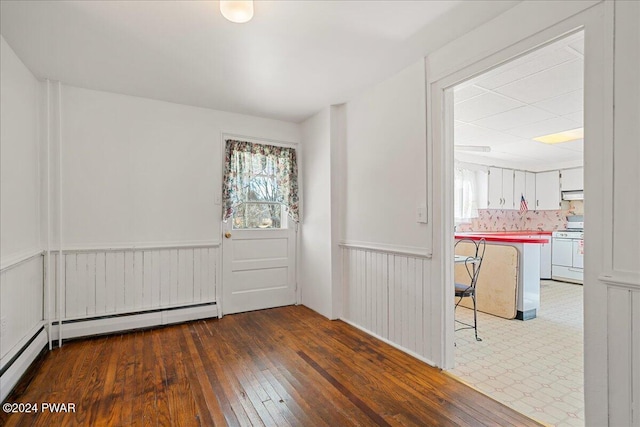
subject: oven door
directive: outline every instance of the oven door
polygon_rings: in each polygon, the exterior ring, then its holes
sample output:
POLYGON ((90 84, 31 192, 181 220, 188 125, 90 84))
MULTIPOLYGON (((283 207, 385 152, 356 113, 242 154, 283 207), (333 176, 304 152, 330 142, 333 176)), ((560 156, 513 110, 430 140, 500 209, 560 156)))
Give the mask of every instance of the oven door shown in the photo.
POLYGON ((552 237, 552 264, 560 266, 573 267, 573 240, 568 238, 564 238, 552 237))

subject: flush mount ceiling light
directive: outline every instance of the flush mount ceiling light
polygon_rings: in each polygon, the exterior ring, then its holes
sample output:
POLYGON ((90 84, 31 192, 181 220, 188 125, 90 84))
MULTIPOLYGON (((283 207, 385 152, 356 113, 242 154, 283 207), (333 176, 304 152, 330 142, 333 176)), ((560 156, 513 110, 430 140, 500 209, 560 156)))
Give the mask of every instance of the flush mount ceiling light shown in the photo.
POLYGON ((220 10, 222 15, 228 20, 235 23, 245 23, 252 19, 254 13, 253 0, 220 0, 220 10))
POLYGON ((541 142, 547 144, 554 144, 568 142, 576 140, 583 139, 584 135, 583 128, 576 128, 578 129, 569 130, 553 134, 532 138, 536 141, 541 142))

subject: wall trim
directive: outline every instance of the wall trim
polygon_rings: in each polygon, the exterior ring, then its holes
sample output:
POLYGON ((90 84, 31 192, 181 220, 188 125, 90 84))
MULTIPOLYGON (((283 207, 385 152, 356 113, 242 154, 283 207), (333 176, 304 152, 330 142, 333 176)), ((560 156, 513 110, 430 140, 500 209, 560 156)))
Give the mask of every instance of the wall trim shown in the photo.
POLYGON ((432 258, 432 253, 425 248, 406 246, 384 244, 364 242, 354 241, 342 241, 338 243, 341 248, 358 249, 369 251, 409 256, 428 259, 432 258))
POLYGON ((34 361, 47 346, 47 333, 41 323, 37 332, 27 340, 27 343, 22 346, 16 358, 11 360, 11 364, 7 365, 3 373, 0 377, 0 401, 3 402, 7 397, 24 374, 34 361))
POLYGON ((437 367, 436 363, 416 353, 373 332, 353 322, 342 317, 338 319, 357 329, 362 331, 375 338, 415 358, 427 364, 432 367, 437 367))
POLYGON ((192 249, 216 247, 220 247, 221 243, 218 241, 195 241, 193 242, 173 242, 161 243, 153 242, 137 244, 134 245, 125 243, 107 244, 75 245, 68 245, 66 249, 62 249, 63 253, 102 252, 107 252, 114 251, 119 252, 124 251, 147 250, 181 249, 192 249))
POLYGON ((13 268, 38 256, 43 255, 45 251, 41 249, 31 249, 20 253, 10 257, 2 262, 0 266, 0 274, 13 268))
POLYGON ((621 272, 616 271, 608 273, 604 273, 598 276, 598 280, 603 283, 611 287, 616 287, 636 291, 640 291, 640 273, 634 272, 621 272))

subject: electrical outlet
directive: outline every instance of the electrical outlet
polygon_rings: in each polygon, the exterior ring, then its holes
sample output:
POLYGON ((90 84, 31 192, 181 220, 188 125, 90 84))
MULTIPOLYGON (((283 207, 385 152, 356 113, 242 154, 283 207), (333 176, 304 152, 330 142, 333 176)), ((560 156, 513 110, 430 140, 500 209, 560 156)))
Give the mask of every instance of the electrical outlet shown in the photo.
POLYGON ((5 336, 7 331, 7 326, 8 320, 6 316, 0 318, 0 334, 1 336, 5 336))

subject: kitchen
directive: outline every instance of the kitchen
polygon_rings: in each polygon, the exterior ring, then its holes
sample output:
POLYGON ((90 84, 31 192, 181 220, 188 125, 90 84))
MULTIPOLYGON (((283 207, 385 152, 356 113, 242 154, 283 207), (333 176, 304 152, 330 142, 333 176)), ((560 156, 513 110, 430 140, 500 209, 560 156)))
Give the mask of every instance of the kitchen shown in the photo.
MULTIPOLYGON (((584 424, 584 407, 582 385, 582 297, 584 238, 583 119, 583 34, 575 33, 454 87, 454 138, 455 142, 454 213, 456 239, 485 239, 486 247, 477 281, 477 323, 473 321, 474 301, 467 297, 455 311, 456 320, 474 326, 480 340, 474 340, 472 332, 456 327, 456 367, 450 372, 507 405, 542 421, 560 425, 584 424)), ((456 282, 465 274, 463 266, 455 265, 456 282)), ((458 244, 456 254, 469 254, 458 244)))

